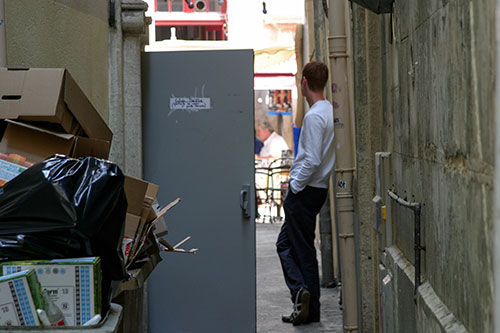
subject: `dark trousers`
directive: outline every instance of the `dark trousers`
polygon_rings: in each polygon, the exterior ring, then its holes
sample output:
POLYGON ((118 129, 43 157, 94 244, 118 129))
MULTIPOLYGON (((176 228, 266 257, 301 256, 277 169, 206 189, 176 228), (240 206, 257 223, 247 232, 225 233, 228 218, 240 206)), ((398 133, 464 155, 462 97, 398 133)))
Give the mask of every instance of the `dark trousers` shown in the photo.
POLYGON ((286 284, 290 290, 293 302, 297 293, 302 287, 308 289, 311 294, 309 314, 309 319, 319 319, 320 315, 320 289, 318 265, 314 240, 315 236, 316 216, 319 212, 327 196, 327 189, 316 188, 308 186, 305 189, 296 194, 288 190, 284 203, 285 221, 282 227, 276 244, 278 253, 281 263, 286 284))

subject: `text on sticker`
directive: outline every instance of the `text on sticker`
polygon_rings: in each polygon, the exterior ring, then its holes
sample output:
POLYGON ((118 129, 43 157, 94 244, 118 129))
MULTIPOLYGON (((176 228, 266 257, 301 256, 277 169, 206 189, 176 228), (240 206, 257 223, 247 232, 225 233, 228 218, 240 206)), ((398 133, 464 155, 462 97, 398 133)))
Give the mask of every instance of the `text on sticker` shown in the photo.
POLYGON ((171 97, 170 100, 170 109, 175 110, 179 109, 182 110, 191 110, 210 109, 210 98, 187 97, 171 97))

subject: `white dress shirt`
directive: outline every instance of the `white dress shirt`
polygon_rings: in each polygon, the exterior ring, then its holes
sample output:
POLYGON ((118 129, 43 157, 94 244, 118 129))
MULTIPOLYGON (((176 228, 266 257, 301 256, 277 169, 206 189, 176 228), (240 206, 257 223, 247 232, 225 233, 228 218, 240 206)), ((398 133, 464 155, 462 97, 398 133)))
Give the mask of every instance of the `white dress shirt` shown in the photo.
POLYGON ((285 140, 279 135, 275 132, 274 132, 263 142, 263 146, 260 152, 260 156, 262 157, 266 157, 273 156, 280 157, 281 155, 281 151, 283 150, 287 150, 288 146, 285 140))

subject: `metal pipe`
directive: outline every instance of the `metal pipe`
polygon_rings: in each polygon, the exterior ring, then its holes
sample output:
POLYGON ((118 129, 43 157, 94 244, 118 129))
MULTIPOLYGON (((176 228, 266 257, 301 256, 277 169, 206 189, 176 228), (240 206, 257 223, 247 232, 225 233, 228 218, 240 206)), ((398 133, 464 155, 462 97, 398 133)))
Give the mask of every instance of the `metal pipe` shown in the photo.
MULTIPOLYGON (((495 85, 494 109, 497 110, 494 112, 495 146, 495 162, 493 200, 493 211, 494 215, 493 226, 494 230, 493 247, 494 284, 493 288, 494 292, 494 305, 493 314, 494 322, 493 324, 495 333, 500 333, 500 168, 498 167, 500 163, 500 86, 497 82, 495 85)), ((500 76, 500 0, 496 0, 496 44, 494 47, 496 51, 496 81, 500 76)))
POLYGON ((414 226, 414 232, 415 238, 414 242, 415 244, 414 248, 415 262, 415 284, 414 295, 415 296, 414 300, 416 304, 416 296, 419 285, 420 287, 421 267, 421 254, 420 231, 420 219, 421 207, 417 204, 414 208, 414 217, 415 221, 414 226))
POLYGON ((6 43, 7 45, 6 36, 6 28, 5 13, 5 9, 4 0, 0 0, 0 67, 7 67, 7 50, 6 43))
POLYGON ((330 211, 330 215, 332 223, 332 232, 335 232, 332 236, 333 259, 334 273, 338 286, 341 282, 340 259, 339 243, 338 236, 339 233, 338 228, 338 219, 336 207, 337 205, 336 200, 334 182, 335 184, 335 174, 332 174, 329 181, 329 191, 330 211))
POLYGON ((350 24, 350 14, 347 0, 329 0, 328 20, 329 30, 328 45, 331 89, 334 109, 336 159, 336 169, 335 173, 336 179, 336 210, 338 214, 338 230, 340 254, 340 269, 342 273, 342 292, 344 308, 343 315, 343 323, 345 331, 359 332, 360 328, 358 307, 359 291, 357 283, 358 272, 356 268, 356 246, 355 242, 353 186, 355 178, 355 150, 353 136, 353 124, 352 107, 350 97, 350 55, 348 46, 350 42, 347 37, 350 24))
POLYGON ((396 192, 392 192, 391 190, 388 190, 388 194, 389 196, 400 204, 408 208, 414 209, 416 206, 420 205, 419 203, 415 202, 410 202, 404 199, 403 199, 396 194, 396 192))
POLYGON ((410 202, 400 197, 396 193, 389 189, 387 192, 390 198, 397 202, 399 204, 414 211, 414 245, 415 267, 415 277, 414 300, 416 304, 416 298, 417 292, 421 282, 421 251, 425 250, 425 246, 421 246, 421 204, 417 202, 410 202))

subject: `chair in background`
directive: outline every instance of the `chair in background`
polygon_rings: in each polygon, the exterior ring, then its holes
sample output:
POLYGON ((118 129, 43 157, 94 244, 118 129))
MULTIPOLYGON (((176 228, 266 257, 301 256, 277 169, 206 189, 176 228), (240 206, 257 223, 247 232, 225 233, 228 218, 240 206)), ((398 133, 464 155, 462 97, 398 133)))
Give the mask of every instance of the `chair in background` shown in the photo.
POLYGON ((290 168, 294 159, 290 157, 282 157, 274 160, 270 163, 268 171, 269 173, 269 183, 270 185, 268 190, 270 195, 271 206, 276 207, 275 215, 273 215, 273 222, 277 220, 281 221, 283 217, 282 216, 281 212, 288 187, 289 178, 290 172, 290 168))

